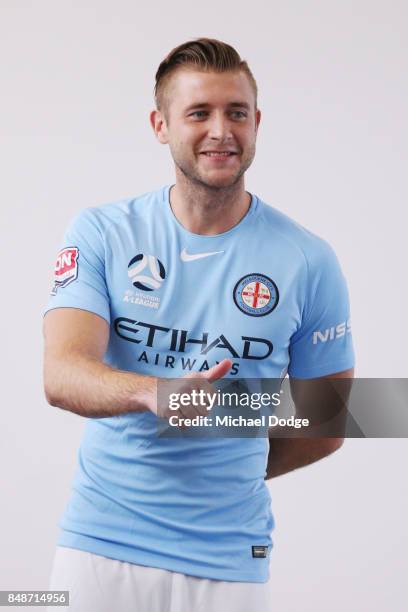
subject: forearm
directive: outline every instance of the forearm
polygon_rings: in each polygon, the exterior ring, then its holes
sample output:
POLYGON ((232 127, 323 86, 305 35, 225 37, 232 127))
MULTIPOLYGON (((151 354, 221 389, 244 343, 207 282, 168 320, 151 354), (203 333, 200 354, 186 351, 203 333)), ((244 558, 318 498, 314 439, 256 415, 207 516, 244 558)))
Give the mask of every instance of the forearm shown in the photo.
POLYGON ((293 470, 313 463, 332 453, 339 448, 343 442, 343 438, 269 438, 269 448, 267 470, 265 479, 269 479, 289 472, 293 470))
POLYGON ((354 370, 350 369, 345 371, 331 374, 314 380, 290 379, 291 389, 291 395, 295 403, 297 417, 308 418, 311 424, 308 430, 308 437, 302 437, 301 433, 294 431, 287 427, 279 428, 279 435, 275 429, 269 439, 269 449, 266 475, 265 479, 269 479, 289 472, 293 470, 313 463, 333 453, 342 446, 345 434, 347 413, 347 403, 351 388, 354 370))
POLYGON ((117 370, 89 356, 78 354, 73 354, 68 357, 56 359, 45 359, 44 366, 44 386, 47 399, 50 404, 73 412, 82 416, 96 418, 113 416, 129 412, 141 412, 149 410, 155 397, 156 378, 123 371, 117 370))

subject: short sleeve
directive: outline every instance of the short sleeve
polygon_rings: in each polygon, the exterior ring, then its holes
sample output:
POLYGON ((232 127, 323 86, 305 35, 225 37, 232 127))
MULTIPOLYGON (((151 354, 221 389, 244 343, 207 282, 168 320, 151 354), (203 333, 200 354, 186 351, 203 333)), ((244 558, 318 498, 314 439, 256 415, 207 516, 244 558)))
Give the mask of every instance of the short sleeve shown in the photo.
POLYGON ((110 302, 105 277, 105 252, 103 231, 99 224, 93 209, 89 208, 80 212, 73 220, 65 233, 60 250, 57 255, 54 271, 54 280, 50 297, 43 314, 54 308, 69 307, 86 310, 100 315, 110 324, 110 302))
POLYGON ((336 255, 328 243, 319 239, 318 243, 312 254, 307 260, 308 268, 305 304, 301 324, 291 339, 289 349, 290 362, 288 368, 289 376, 299 378, 312 378, 327 375, 354 367, 355 360, 351 332, 349 299, 347 285, 336 255))

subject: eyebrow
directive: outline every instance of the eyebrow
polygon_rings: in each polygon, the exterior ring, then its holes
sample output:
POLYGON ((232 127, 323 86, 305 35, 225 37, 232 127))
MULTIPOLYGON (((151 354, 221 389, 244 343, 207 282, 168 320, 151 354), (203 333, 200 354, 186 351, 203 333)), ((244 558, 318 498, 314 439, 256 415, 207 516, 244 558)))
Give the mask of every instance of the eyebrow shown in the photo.
MULTIPOLYGON (((250 110, 250 106, 247 102, 233 101, 235 102, 228 103, 227 107, 230 108, 245 108, 246 110, 250 110)), ((201 103, 195 103, 189 106, 185 109, 185 113, 195 109, 200 108, 207 108, 211 106, 209 103, 203 102, 201 103)))

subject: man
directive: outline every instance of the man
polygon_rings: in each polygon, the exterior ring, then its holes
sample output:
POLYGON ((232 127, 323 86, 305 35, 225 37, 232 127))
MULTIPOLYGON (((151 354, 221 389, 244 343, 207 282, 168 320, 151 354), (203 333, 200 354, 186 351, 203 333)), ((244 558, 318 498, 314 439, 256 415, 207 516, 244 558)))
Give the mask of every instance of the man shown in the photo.
MULTIPOLYGON (((269 559, 273 524, 269 493, 264 480, 318 460, 339 448, 342 438, 290 439, 207 437, 157 436, 157 386, 160 379, 180 378, 180 388, 191 389, 200 384, 207 390, 220 378, 280 379, 286 374, 301 379, 353 376, 354 358, 348 324, 349 310, 346 284, 332 249, 324 242, 244 189, 244 175, 253 160, 260 117, 255 80, 247 65, 230 45, 211 39, 200 39, 178 46, 162 62, 156 74, 156 108, 149 117, 158 142, 169 145, 176 172, 176 184, 135 198, 82 211, 67 230, 55 269, 55 282, 44 322, 45 346, 45 393, 50 404, 88 417, 71 496, 63 517, 50 588, 70 590, 71 610, 120 610, 193 612, 197 610, 247 612, 253 607, 274 609, 268 597, 269 559), (325 334, 339 324, 345 333, 325 334)), ((204 413, 191 405, 179 410, 180 418, 204 413)))

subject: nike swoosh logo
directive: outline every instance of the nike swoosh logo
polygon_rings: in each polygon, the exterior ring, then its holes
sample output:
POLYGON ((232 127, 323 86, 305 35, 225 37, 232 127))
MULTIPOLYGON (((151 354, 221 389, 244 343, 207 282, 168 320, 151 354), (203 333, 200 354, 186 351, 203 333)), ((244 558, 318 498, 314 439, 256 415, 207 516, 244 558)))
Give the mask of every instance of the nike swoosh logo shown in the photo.
POLYGON ((183 249, 180 254, 180 257, 183 262, 188 262, 207 257, 222 253, 224 253, 224 251, 209 252, 204 253, 190 254, 187 253, 186 249, 183 249))

